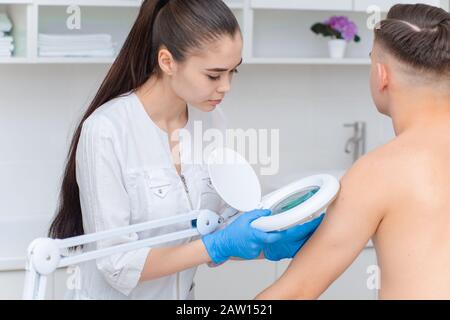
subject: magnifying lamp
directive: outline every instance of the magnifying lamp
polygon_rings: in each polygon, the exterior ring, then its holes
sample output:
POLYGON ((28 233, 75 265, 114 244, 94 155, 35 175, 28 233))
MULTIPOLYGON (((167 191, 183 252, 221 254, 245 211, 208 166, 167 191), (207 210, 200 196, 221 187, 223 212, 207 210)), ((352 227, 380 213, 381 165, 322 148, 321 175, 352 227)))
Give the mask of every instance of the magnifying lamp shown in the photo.
POLYGON ((277 230, 282 230, 307 221, 323 211, 335 197, 339 189, 339 182, 331 175, 318 175, 299 180, 261 198, 261 187, 256 174, 248 162, 240 154, 230 149, 224 148, 213 151, 208 160, 208 170, 213 185, 220 196, 230 207, 220 215, 210 210, 196 210, 171 217, 80 236, 64 239, 37 238, 28 246, 25 283, 23 295, 23 299, 44 299, 47 279, 57 268, 69 266, 119 253, 132 251, 145 247, 149 247, 195 236, 208 234, 214 231, 227 219, 233 216, 238 212, 245 212, 260 208, 271 209, 273 214, 269 216, 260 218, 252 222, 253 227, 267 232, 277 230), (154 237, 91 251, 70 253, 69 248, 81 246, 101 240, 117 238, 121 236, 179 223, 196 221, 192 228, 154 237))
POLYGON ((320 215, 323 211, 335 198, 340 188, 339 182, 334 176, 325 174, 312 176, 296 181, 261 198, 261 185, 255 172, 249 163, 238 153, 231 149, 221 148, 213 151, 208 160, 208 169, 212 183, 223 200, 232 208, 244 212, 256 209, 269 209, 273 212, 271 216, 262 217, 252 222, 252 227, 268 232, 287 229, 293 226, 304 223, 320 215))

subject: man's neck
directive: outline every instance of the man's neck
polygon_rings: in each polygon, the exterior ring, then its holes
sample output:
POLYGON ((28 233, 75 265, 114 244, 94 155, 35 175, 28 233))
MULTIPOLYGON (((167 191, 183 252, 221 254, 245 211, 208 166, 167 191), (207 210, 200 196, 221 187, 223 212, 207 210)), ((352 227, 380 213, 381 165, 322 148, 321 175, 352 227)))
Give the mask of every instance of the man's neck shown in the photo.
POLYGON ((434 92, 431 90, 413 90, 410 92, 406 92, 403 94, 398 94, 391 105, 390 115, 393 121, 395 132, 397 136, 410 129, 423 127, 424 128, 432 126, 444 120, 450 119, 450 94, 441 94, 434 92))

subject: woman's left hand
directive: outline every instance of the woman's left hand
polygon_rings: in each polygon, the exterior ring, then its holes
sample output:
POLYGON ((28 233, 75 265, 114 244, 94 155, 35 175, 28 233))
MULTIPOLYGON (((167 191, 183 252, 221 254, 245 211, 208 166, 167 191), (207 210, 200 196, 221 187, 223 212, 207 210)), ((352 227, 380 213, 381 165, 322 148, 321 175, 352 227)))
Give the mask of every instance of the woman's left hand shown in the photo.
POLYGON ((263 250, 265 258, 271 261, 278 261, 282 259, 293 258, 296 254, 303 246, 309 239, 321 223, 324 217, 324 213, 321 216, 307 223, 293 227, 281 232, 282 236, 280 240, 270 244, 266 244, 263 250))

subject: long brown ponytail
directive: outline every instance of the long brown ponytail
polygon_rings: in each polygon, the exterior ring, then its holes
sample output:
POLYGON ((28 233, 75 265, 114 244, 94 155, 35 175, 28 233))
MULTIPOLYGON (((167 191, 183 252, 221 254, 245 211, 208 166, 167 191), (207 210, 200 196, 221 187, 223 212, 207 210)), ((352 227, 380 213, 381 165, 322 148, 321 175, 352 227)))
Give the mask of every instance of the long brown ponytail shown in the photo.
POLYGON ((141 7, 137 18, 123 46, 94 98, 81 120, 75 132, 71 142, 61 188, 59 204, 56 215, 49 229, 49 236, 53 238, 66 238, 84 234, 79 192, 76 180, 76 153, 83 123, 99 107, 110 100, 135 90, 144 84, 150 77, 159 75, 158 56, 158 49, 164 46, 170 51, 176 61, 181 62, 185 59, 190 49, 199 48, 203 43, 217 39, 223 35, 234 36, 239 30, 238 22, 230 9, 220 0, 145 0, 141 7))

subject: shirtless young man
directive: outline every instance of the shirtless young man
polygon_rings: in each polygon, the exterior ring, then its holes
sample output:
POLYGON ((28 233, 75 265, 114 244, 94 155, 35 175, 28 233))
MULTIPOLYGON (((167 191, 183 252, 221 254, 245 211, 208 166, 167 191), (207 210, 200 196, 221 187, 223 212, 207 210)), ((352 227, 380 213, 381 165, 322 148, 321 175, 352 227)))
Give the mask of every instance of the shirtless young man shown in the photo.
POLYGON ((424 5, 397 5, 391 9, 387 17, 375 31, 375 40, 372 53, 371 86, 373 97, 378 110, 392 118, 396 136, 394 140, 364 157, 354 165, 341 181, 341 190, 336 200, 329 208, 322 224, 306 245, 297 255, 280 279, 256 297, 260 299, 316 299, 340 276, 364 248, 369 239, 373 239, 381 272, 381 286, 379 294, 380 299, 450 299, 450 14, 442 9, 424 5))

